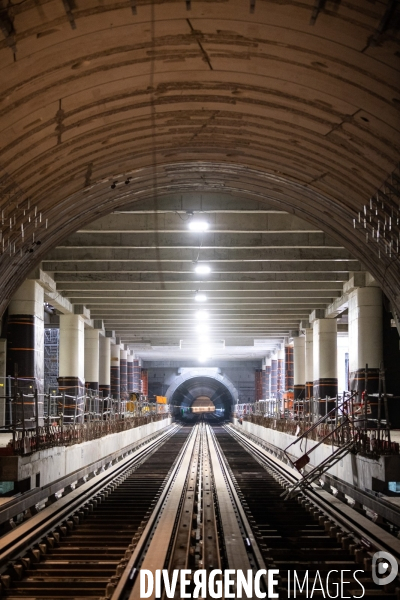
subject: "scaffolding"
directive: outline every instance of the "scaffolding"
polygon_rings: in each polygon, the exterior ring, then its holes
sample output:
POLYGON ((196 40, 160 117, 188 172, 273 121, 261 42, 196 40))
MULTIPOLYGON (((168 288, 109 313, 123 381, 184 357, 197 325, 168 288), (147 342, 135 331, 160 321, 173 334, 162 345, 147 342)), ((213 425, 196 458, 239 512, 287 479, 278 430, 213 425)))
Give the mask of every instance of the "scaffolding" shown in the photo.
POLYGON ((59 370, 59 328, 44 328, 44 390, 51 394, 57 394, 58 390, 58 381, 57 381, 59 370))
POLYGON ((80 443, 143 425, 154 420, 160 420, 169 416, 170 405, 153 402, 149 402, 146 396, 135 396, 135 400, 123 400, 104 397, 91 390, 86 390, 83 396, 65 394, 43 393, 38 390, 37 380, 7 377, 0 380, 4 394, 0 396, 7 408, 6 424, 0 428, 1 433, 9 434, 9 444, 0 449, 0 455, 25 455, 46 448, 80 443), (27 393, 28 385, 31 391, 27 393))
MULTIPOLYGON (((362 395, 357 391, 350 393, 344 393, 341 404, 337 399, 334 408, 321 417, 284 449, 284 453, 289 462, 303 477, 295 483, 284 493, 285 499, 291 498, 300 492, 308 488, 348 454, 352 453, 367 456, 377 457, 383 454, 399 454, 399 444, 391 442, 388 403, 388 395, 386 389, 385 369, 382 362, 379 374, 379 393, 368 394, 366 389, 362 395), (331 454, 307 472, 306 468, 310 461, 310 454, 316 451, 319 446, 330 442, 332 449, 331 454), (319 439, 311 448, 307 448, 308 442, 312 440, 315 432, 319 432, 319 439), (377 398, 377 414, 375 419, 370 402, 377 398), (304 453, 299 457, 292 456, 297 446, 304 453)), ((368 380, 368 364, 365 368, 366 378, 366 388, 368 380)))

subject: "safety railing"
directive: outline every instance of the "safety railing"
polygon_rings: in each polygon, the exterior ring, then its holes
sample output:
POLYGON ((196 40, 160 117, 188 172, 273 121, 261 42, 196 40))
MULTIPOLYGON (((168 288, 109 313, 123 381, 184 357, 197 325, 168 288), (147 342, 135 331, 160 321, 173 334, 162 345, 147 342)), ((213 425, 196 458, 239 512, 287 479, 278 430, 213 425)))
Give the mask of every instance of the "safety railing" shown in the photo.
POLYGON ((169 416, 169 405, 150 402, 142 396, 133 401, 125 397, 117 399, 108 396, 104 397, 91 390, 82 395, 72 395, 65 393, 43 393, 39 391, 40 385, 33 380, 6 378, 0 388, 0 432, 9 435, 8 443, 0 448, 0 455, 25 454, 53 446, 69 445, 95 439, 111 433, 115 433, 130 429, 155 420, 159 420, 169 416))
POLYGON ((24 432, 18 430, 9 445, 0 451, 0 455, 8 454, 13 455, 22 455, 57 446, 67 446, 97 439, 110 434, 129 430, 168 417, 168 413, 163 413, 157 414, 153 412, 143 416, 127 416, 113 420, 98 420, 90 422, 79 423, 74 425, 55 425, 55 424, 40 426, 36 429, 29 429, 24 432))
POLYGON ((352 444, 355 451, 370 456, 399 453, 399 444, 391 441, 390 432, 390 426, 386 396, 382 394, 365 396, 356 392, 344 392, 335 398, 311 398, 307 401, 309 408, 303 412, 303 418, 299 418, 299 414, 295 412, 295 403, 292 411, 285 411, 282 406, 282 402, 276 399, 269 399, 253 403, 236 405, 234 416, 241 421, 246 420, 258 425, 297 437, 294 445, 305 439, 321 444, 328 444, 338 448, 352 444), (372 414, 371 405, 377 400, 377 415, 372 414))

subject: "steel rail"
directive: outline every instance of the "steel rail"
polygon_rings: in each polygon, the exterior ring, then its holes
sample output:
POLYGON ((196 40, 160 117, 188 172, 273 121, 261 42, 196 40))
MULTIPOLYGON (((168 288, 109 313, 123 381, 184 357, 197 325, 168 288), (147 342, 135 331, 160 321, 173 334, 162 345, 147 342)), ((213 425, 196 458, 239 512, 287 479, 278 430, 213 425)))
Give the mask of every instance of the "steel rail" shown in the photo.
POLYGON ((152 570, 164 568, 172 533, 177 516, 177 511, 186 481, 190 460, 198 430, 196 426, 192 431, 181 450, 176 460, 158 501, 149 519, 136 547, 129 560, 112 595, 110 600, 125 600, 135 598, 140 598, 138 579, 139 567, 148 568, 152 570), (146 562, 147 555, 149 558, 146 562))
POLYGON ((353 485, 343 481, 336 477, 336 476, 325 474, 322 475, 322 479, 328 486, 332 486, 340 492, 349 496, 355 501, 376 513, 390 523, 400 528, 400 507, 382 497, 380 492, 375 492, 371 490, 359 490, 353 485))
MULTIPOLYGON (((221 569, 221 551, 218 537, 217 520, 214 502, 213 480, 205 424, 201 422, 187 477, 187 481, 180 505, 179 516, 170 546, 172 552, 167 560, 169 576, 173 577, 173 572, 187 569, 193 572, 197 569, 204 569, 209 573, 215 569, 221 569)), ((181 596, 180 582, 176 589, 174 597, 178 600, 181 596)))
MULTIPOLYGON (((52 497, 63 489, 80 480, 91 475, 111 462, 130 453, 149 441, 156 438, 160 432, 155 432, 127 446, 92 463, 81 469, 77 470, 38 489, 36 488, 13 498, 1 505, 0 510, 0 524, 1 524, 20 514, 46 499, 52 497)), ((169 428, 174 426, 170 424, 169 428)), ((165 428, 162 432, 166 431, 165 428)))
POLYGON ((38 544, 56 528, 69 519, 83 506, 102 493, 108 495, 109 491, 107 489, 117 477, 125 475, 130 469, 134 469, 146 459, 175 433, 179 430, 180 426, 174 426, 153 439, 145 443, 138 449, 104 472, 94 477, 81 486, 42 511, 17 528, 1 538, 0 573, 4 573, 11 563, 22 557, 29 549, 38 544))
MULTIPOLYGON (((325 482, 327 486, 331 486, 374 512, 393 525, 400 527, 400 507, 388 499, 384 499, 380 493, 369 490, 365 490, 357 489, 355 486, 325 472, 320 478, 325 482)), ((268 450, 270 454, 274 455, 283 462, 285 461, 285 455, 283 450, 264 440, 259 442, 259 438, 252 433, 246 432, 246 436, 268 450)), ((231 425, 236 431, 240 432, 236 425, 231 425)))
POLYGON ((208 448, 207 440, 205 436, 205 426, 203 423, 203 430, 201 468, 201 476, 199 482, 199 499, 202 507, 199 520, 200 530, 200 541, 201 559, 199 562, 199 567, 205 569, 209 572, 215 569, 221 569, 221 554, 220 541, 218 535, 216 508, 214 501, 213 479, 210 455, 208 448))
MULTIPOLYGON (((207 439, 217 502, 219 508, 222 530, 222 535, 227 556, 228 568, 245 572, 249 570, 258 571, 267 569, 263 558, 234 484, 228 462, 219 445, 212 427, 207 424, 207 439)), ((264 574, 262 579, 266 592, 268 588, 267 579, 264 574)))
MULTIPOLYGON (((200 569, 221 568, 221 553, 227 568, 242 571, 266 569, 265 564, 237 492, 226 461, 210 426, 202 424, 196 426, 178 458, 169 479, 137 546, 128 563, 111 600, 138 600, 140 596, 140 570, 145 569, 153 573, 157 570, 166 569, 170 572, 175 569, 189 568, 195 564, 190 552, 195 548, 194 533, 197 537, 199 519, 201 523, 202 541, 202 560, 197 561, 200 569), (204 506, 201 519, 196 515, 194 508, 196 503, 204 506), (219 546, 217 520, 219 525, 223 548, 219 546), (192 529, 191 525, 195 518, 197 525, 197 530, 192 529), (214 498, 216 502, 218 517, 214 513, 214 498), (200 462, 202 474, 197 474, 200 462)), ((153 590, 150 600, 155 599, 155 588, 153 590)), ((267 582, 265 577, 262 584, 267 588, 267 582)))
MULTIPOLYGON (((325 491, 318 488, 316 484, 312 484, 310 488, 302 491, 299 495, 301 503, 306 499, 312 503, 313 507, 318 508, 331 519, 340 525, 342 529, 356 537, 365 546, 369 546, 371 550, 381 550, 389 552, 395 557, 400 565, 400 540, 396 538, 343 502, 325 491)), ((297 481, 301 476, 298 472, 278 459, 272 456, 259 444, 247 438, 235 428, 230 425, 225 425, 224 429, 246 449, 263 467, 277 475, 282 485, 288 487, 297 481)))
MULTIPOLYGON (((166 500, 162 508, 156 528, 153 534, 146 553, 140 565, 141 569, 146 569, 154 573, 157 569, 161 570, 166 567, 168 554, 176 523, 182 515, 182 500, 185 495, 185 490, 192 473, 193 464, 196 459, 194 456, 199 433, 198 426, 195 427, 191 435, 180 464, 179 469, 175 475, 166 500)), ((138 600, 141 598, 140 591, 140 583, 137 578, 129 596, 129 600, 138 600)), ((154 588, 153 592, 149 599, 154 600, 156 596, 154 588)), ((178 526, 176 534, 177 539, 181 530, 178 526)))
POLYGON ((176 530, 170 545, 171 551, 168 561, 168 570, 170 573, 174 570, 188 569, 194 566, 196 535, 197 531, 193 528, 195 521, 197 524, 197 515, 199 484, 199 468, 201 461, 201 448, 203 436, 202 428, 200 424, 191 458, 191 462, 188 469, 186 482, 182 496, 179 509, 179 517, 176 524, 176 530))

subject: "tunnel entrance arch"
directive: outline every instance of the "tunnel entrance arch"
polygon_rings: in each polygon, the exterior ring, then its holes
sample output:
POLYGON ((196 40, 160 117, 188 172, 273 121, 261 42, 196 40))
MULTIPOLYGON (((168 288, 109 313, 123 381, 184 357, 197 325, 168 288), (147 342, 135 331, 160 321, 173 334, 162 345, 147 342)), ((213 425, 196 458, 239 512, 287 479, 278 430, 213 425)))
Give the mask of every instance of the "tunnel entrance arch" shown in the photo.
POLYGON ((173 414, 179 414, 190 409, 197 399, 201 397, 208 397, 214 406, 217 415, 227 417, 231 414, 233 405, 238 401, 238 392, 235 386, 226 375, 219 374, 216 369, 208 368, 194 368, 186 370, 177 377, 167 390, 166 395, 168 402, 173 408, 173 414))

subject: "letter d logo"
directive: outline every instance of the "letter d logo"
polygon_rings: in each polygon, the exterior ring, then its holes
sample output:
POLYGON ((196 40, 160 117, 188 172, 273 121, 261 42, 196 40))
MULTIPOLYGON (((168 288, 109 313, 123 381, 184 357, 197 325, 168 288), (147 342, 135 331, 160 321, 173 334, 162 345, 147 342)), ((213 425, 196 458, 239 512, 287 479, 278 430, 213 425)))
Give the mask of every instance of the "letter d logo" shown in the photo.
POLYGON ((380 551, 374 554, 372 562, 372 576, 374 583, 382 586, 389 584, 394 581, 398 573, 398 565, 396 559, 392 555, 384 551, 380 551), (386 574, 383 578, 382 576, 386 574))

